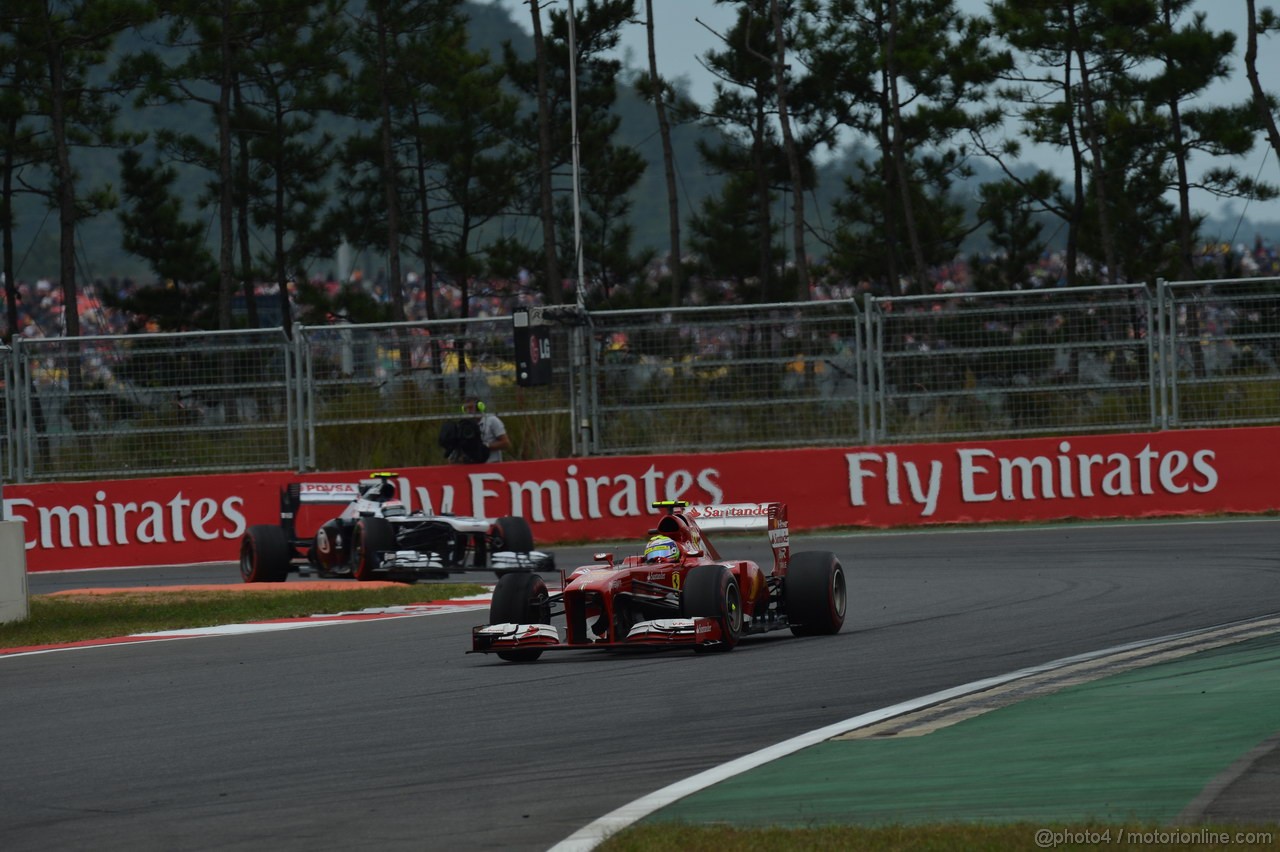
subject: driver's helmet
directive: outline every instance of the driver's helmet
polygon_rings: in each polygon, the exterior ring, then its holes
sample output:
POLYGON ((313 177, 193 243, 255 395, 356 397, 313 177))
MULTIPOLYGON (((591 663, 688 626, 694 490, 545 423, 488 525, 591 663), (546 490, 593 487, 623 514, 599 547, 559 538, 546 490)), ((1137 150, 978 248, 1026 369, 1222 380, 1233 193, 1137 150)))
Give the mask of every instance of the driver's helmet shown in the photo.
POLYGON ((395 484, 388 478, 373 478, 361 481, 361 497, 367 500, 379 502, 391 497, 395 492, 395 484))
POLYGON ((664 536, 654 536, 647 542, 644 552, 644 562, 648 563, 674 561, 678 558, 680 552, 677 545, 671 538, 664 536))

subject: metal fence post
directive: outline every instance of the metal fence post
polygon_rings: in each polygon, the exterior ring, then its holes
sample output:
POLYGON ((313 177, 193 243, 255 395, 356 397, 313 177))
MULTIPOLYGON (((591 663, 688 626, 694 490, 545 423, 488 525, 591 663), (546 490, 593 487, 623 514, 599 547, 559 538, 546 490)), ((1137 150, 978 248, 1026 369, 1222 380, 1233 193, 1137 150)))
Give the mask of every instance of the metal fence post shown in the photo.
POLYGON ((39 448, 32 445, 36 439, 31 429, 32 419, 32 408, 35 403, 32 379, 28 369, 25 348, 22 344, 24 339, 15 337, 13 373, 15 387, 19 389, 15 399, 14 424, 17 437, 15 444, 14 478, 16 482, 32 481, 32 457, 39 448))
POLYGON ((884 410, 883 397, 883 349, 881 311, 878 297, 868 296, 866 310, 866 340, 865 344, 866 380, 869 391, 869 400, 867 408, 867 425, 868 443, 875 444, 884 439, 884 423, 879 419, 884 410))
POLYGON ((1158 375, 1155 381, 1159 390, 1159 416, 1158 429, 1163 430, 1168 429, 1169 423, 1169 371, 1170 365, 1169 354, 1170 348, 1167 310, 1168 290, 1168 281, 1163 278, 1158 278, 1156 284, 1156 324, 1154 332, 1157 338, 1156 355, 1158 375))
POLYGON ((300 473, 305 472, 311 465, 313 460, 311 454, 313 427, 312 417, 307 405, 310 377, 306 354, 308 350, 307 340, 308 328, 303 324, 294 325, 294 336, 291 344, 293 365, 295 365, 294 383, 291 388, 293 403, 292 409, 296 419, 291 425, 295 438, 296 456, 290 460, 292 468, 300 473))
POLYGON ((5 521, 5 516, 2 490, 4 481, 12 478, 18 438, 14 414, 17 389, 14 379, 12 347, 0 343, 0 379, 4 386, 4 409, 5 431, 3 438, 3 455, 0 459, 0 522, 5 521))
POLYGON ((589 355, 587 343, 589 336, 587 329, 580 325, 576 325, 571 329, 570 338, 571 343, 569 383, 571 422, 571 445, 573 454, 588 456, 593 453, 593 437, 594 433, 589 400, 589 355))

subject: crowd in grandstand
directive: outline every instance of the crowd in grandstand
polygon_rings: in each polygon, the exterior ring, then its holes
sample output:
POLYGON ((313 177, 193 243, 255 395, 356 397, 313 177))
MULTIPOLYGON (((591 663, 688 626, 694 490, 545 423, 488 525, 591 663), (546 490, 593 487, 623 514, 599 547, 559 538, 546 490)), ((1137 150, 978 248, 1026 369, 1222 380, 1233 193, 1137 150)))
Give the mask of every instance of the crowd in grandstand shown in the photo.
MULTIPOLYGON (((81 335, 110 335, 157 329, 155 323, 107 306, 101 297, 106 290, 119 299, 127 299, 142 284, 134 279, 112 277, 81 285, 78 300, 81 335)), ((1205 244, 1194 262, 1206 279, 1229 277, 1280 276, 1280 256, 1273 242, 1257 237, 1252 248, 1242 244, 1205 244)), ((16 288, 19 329, 24 337, 55 337, 63 335, 64 290, 51 279, 43 276, 33 281, 18 279, 16 288)), ((467 316, 479 318, 510 315, 515 307, 537 305, 542 299, 525 277, 509 281, 471 283, 467 316)), ((961 256, 930 271, 934 293, 966 292, 974 289, 974 271, 991 258, 981 255, 961 256)), ((390 301, 388 285, 383 275, 367 277, 357 269, 342 282, 333 274, 313 279, 307 284, 332 299, 345 284, 359 288, 381 303, 390 301)), ((837 281, 825 280, 810 287, 812 300, 841 300, 868 294, 879 296, 896 295, 883 282, 851 279, 837 281)), ((1027 273, 1025 288, 1053 288, 1066 284, 1064 253, 1047 251, 1027 273)), ((410 320, 427 320, 427 289, 420 274, 411 271, 405 279, 406 317, 410 320)), ((448 282, 434 282, 434 313, 437 318, 462 317, 462 289, 448 282)), ((278 286, 273 283, 256 287, 259 305, 278 305, 278 286)), ((729 288, 726 301, 734 302, 731 283, 701 281, 692 303, 696 304, 698 291, 729 288)), ((664 274, 660 263, 649 270, 651 284, 664 274)))

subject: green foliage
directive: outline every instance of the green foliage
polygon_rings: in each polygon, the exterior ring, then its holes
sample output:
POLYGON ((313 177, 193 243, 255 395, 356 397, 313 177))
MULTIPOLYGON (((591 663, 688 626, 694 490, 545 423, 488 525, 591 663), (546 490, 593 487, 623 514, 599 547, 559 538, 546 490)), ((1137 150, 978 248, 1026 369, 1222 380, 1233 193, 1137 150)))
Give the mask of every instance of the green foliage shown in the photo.
MULTIPOLYGON (((511 143, 516 126, 518 101, 502 88, 503 68, 490 62, 486 55, 466 51, 461 47, 465 33, 460 29, 455 40, 438 51, 448 72, 434 74, 434 83, 423 105, 431 120, 416 129, 418 169, 433 171, 432 192, 418 201, 417 213, 421 226, 420 255, 426 258, 437 257, 439 266, 461 290, 461 317, 469 316, 472 280, 488 278, 492 270, 485 261, 492 247, 500 264, 508 250, 508 239, 495 228, 487 227, 512 209, 519 194, 520 173, 528 165, 511 143)), ((420 183, 427 184, 426 174, 420 174, 420 183)))
POLYGON ((159 330, 170 331, 217 328, 217 317, 209 310, 216 302, 217 264, 205 245, 205 227, 200 223, 183 219, 184 202, 173 189, 178 173, 172 166, 144 165, 141 154, 135 150, 125 150, 120 157, 125 205, 118 215, 124 231, 122 247, 148 263, 159 283, 140 290, 130 298, 121 299, 108 290, 100 294, 104 304, 140 318, 154 320, 159 330))
MULTIPOLYGON (((706 277, 733 282, 733 291, 746 303, 768 301, 772 293, 767 284, 784 250, 777 240, 777 228, 767 214, 768 196, 762 210, 756 184, 750 173, 730 175, 720 195, 704 199, 699 212, 690 218, 690 246, 698 256, 697 271, 706 277), (766 270, 765 278, 760 277, 762 268, 766 270)), ((707 303, 714 304, 718 301, 713 293, 704 295, 707 303)))
POLYGON ((740 5, 737 19, 725 39, 724 49, 706 55, 705 63, 722 81, 704 120, 720 133, 715 139, 698 143, 699 154, 708 168, 725 177, 720 195, 703 200, 700 213, 690 219, 690 247, 702 257, 702 269, 715 277, 736 282, 735 291, 744 303, 784 301, 779 271, 783 250, 773 247, 779 230, 773 208, 775 188, 786 182, 786 166, 778 127, 769 118, 776 109, 776 85, 771 56, 776 49, 772 42, 773 28, 762 3, 740 5))
MULTIPOLYGON (((1229 167, 1211 168, 1200 178, 1195 177, 1198 155, 1238 156, 1250 151, 1258 136, 1259 116, 1250 103, 1192 106, 1193 101, 1205 101, 1211 88, 1229 75, 1234 35, 1208 30, 1203 13, 1193 13, 1189 2, 1065 5, 1047 2, 998 2, 991 5, 997 33, 1030 59, 1013 84, 1001 93, 1018 111, 1025 138, 1072 153, 1075 183, 1084 193, 1068 203, 1045 204, 1066 222, 1069 244, 1104 264, 1110 281, 1192 277, 1191 261, 1201 217, 1190 208, 1190 190, 1202 187, 1222 197, 1271 199, 1277 190, 1229 167), (1179 199, 1175 205, 1165 199, 1170 193, 1179 199), (1070 68, 1070 80, 1060 72, 1070 68)), ((1077 283, 1071 270, 1068 283, 1077 283)))
MULTIPOLYGON (((65 40, 71 85, 87 84, 82 97, 66 98, 76 184, 73 239, 44 215, 55 186, 46 61, 23 23, 44 8, 31 0, 12 0, 0 13, 12 38, 0 42, 0 139, 10 174, 24 174, 11 211, 16 237, 9 277, 143 275, 194 287, 150 294, 148 308, 164 328, 214 327, 223 317, 191 302, 212 299, 207 253, 211 238, 227 242, 217 264, 223 291, 251 279, 298 283, 325 270, 339 232, 378 260, 412 252, 431 282, 532 273, 550 302, 566 297, 560 282, 546 282, 535 200, 509 192, 541 183, 532 153, 539 140, 529 95, 536 89, 530 42, 499 5, 434 0, 420 4, 350 3, 343 0, 235 0, 233 21, 189 0, 165 5, 163 20, 140 25, 141 4, 121 1, 70 4, 83 15, 56 17, 56 33, 72 36, 109 17, 111 39, 65 40), (419 17, 398 22, 385 86, 372 85, 369 26, 349 26, 355 16, 376 9, 419 17), (112 204, 123 183, 128 250, 115 217, 89 217, 112 204), (383 93, 392 112, 392 161, 385 162, 379 115, 383 93), (521 97, 519 126, 492 120, 500 99, 521 97), (231 185, 236 215, 229 230, 213 216, 231 185), (109 147, 127 141, 137 161, 128 176, 109 147), (223 80, 223 35, 237 44, 232 80, 223 80), (388 215, 394 197, 400 218, 395 246, 388 245, 388 215), (226 113, 232 136, 220 141, 213 119, 226 113), (340 168, 332 158, 342 148, 351 158, 340 168), (78 264, 62 251, 81 246, 78 264)), ((995 3, 992 26, 956 13, 953 0, 913 0, 895 5, 876 0, 783 4, 789 105, 800 155, 811 253, 827 255, 833 279, 888 282, 982 246, 987 229, 1003 261, 981 272, 982 288, 1008 287, 1039 243, 1069 244, 1131 277, 1181 277, 1202 216, 1170 198, 1197 189, 1244 199, 1269 199, 1276 190, 1229 165, 1262 138, 1256 104, 1204 104, 1206 90, 1221 81, 1238 46, 1179 1, 1166 4, 1075 4, 1075 30, 1061 3, 995 3), (989 147, 1005 171, 980 172, 1021 190, 983 189, 983 210, 975 210, 973 147, 992 129, 998 102, 1022 138, 1077 153, 1081 198, 1072 180, 1043 182, 1016 161, 1016 145, 989 147), (1092 75, 1071 98, 1039 89, 1070 57, 1078 87, 1081 57, 1092 75), (1029 59, 1015 72, 1007 65, 1011 47, 1029 59), (822 148, 835 155, 816 166, 822 148)), ((771 3, 751 2, 708 63, 720 76, 720 93, 711 104, 680 106, 678 120, 702 112, 707 120, 677 126, 674 138, 685 230, 705 277, 732 284, 732 299, 773 301, 799 290, 777 238, 794 218, 792 178, 778 132, 771 3)), ((636 4, 629 0, 578 6, 579 120, 582 162, 584 265, 602 304, 650 304, 649 292, 630 292, 669 231, 659 148, 649 80, 609 55, 636 4)), ((552 100, 550 181, 560 219, 552 224, 563 261, 570 238, 567 22, 563 5, 542 5, 552 100)), ((289 319, 248 297, 240 309, 248 325, 289 319)))
POLYGON ((1220 423, 1226 420, 1261 422, 1274 422, 1275 411, 1280 410, 1280 386, 1273 373, 1244 365, 1240 372, 1228 378, 1179 382, 1176 418, 1183 423, 1220 423))
MULTIPOLYGON (((447 463, 437 440, 442 423, 457 416, 457 401, 404 384, 388 395, 376 387, 344 386, 326 391, 318 403, 316 438, 316 469, 333 470, 390 467, 432 466, 447 463), (345 412, 379 411, 378 421, 352 426, 343 422, 345 412)), ((559 398, 538 398, 538 411, 526 412, 516 397, 494 406, 500 411, 513 447, 503 453, 506 460, 531 460, 571 457, 570 417, 562 411, 568 404, 559 398)))
POLYGON ((66 438, 55 441, 41 467, 49 478, 81 478, 85 469, 111 471, 124 478, 152 475, 174 475, 234 469, 281 469, 289 461, 286 437, 281 427, 229 429, 174 429, 172 422, 159 420, 150 415, 145 415, 133 422, 134 431, 73 441, 66 438), (147 428, 160 429, 160 433, 147 433, 147 428))
MULTIPOLYGON (((118 130, 115 122, 120 106, 117 89, 102 69, 120 34, 143 24, 154 11, 149 3, 130 0, 84 0, 54 4, 39 0, 12 0, 4 5, 0 70, 14 74, 8 85, 6 142, 16 143, 17 157, 6 155, 0 180, 11 189, 15 178, 29 162, 46 166, 33 171, 25 185, 56 213, 59 238, 56 269, 64 298, 63 322, 68 336, 80 335, 75 236, 78 224, 116 206, 115 192, 108 183, 91 183, 75 166, 76 155, 86 149, 128 145, 137 139, 118 130), (39 135, 18 134, 19 111, 32 119, 39 135)), ((11 208, 3 218, 6 273, 12 269, 11 208)), ((68 379, 73 389, 80 383, 79 365, 72 365, 68 379)))
POLYGON ((866 139, 873 148, 857 174, 845 178, 846 197, 833 208, 838 220, 832 264, 860 277, 868 277, 895 285, 903 275, 914 279, 914 293, 925 287, 926 267, 951 260, 967 233, 962 209, 952 198, 953 184, 969 176, 967 140, 999 127, 1004 115, 986 103, 993 83, 1013 66, 1010 55, 990 41, 988 27, 977 19, 958 13, 952 0, 922 0, 900 10, 893 4, 848 0, 835 3, 815 48, 825 71, 839 75, 840 91, 846 93, 847 106, 839 114, 840 122, 866 139))
POLYGON ((1040 179, 1046 184, 1034 190, 1014 180, 994 181, 984 184, 981 189, 982 202, 978 214, 980 219, 990 223, 990 240, 996 251, 994 259, 971 264, 977 291, 990 291, 1018 289, 1028 285, 1028 269, 1032 268, 1046 246, 1042 238, 1043 224, 1035 219, 1036 198, 1045 197, 1053 191, 1047 184, 1054 179, 1042 171, 1040 179))
MULTIPOLYGON (((521 205, 525 213, 538 218, 541 228, 549 229, 559 277, 577 279, 571 180, 566 177, 577 153, 579 178, 580 230, 586 279, 603 280, 607 291, 613 279, 631 280, 644 261, 631 253, 631 243, 636 217, 631 216, 635 188, 650 162, 635 149, 636 130, 633 126, 630 139, 622 139, 623 116, 615 107, 622 64, 608 54, 618 46, 621 28, 632 21, 634 0, 604 0, 577 7, 574 25, 574 57, 570 57, 568 10, 550 9, 550 29, 543 39, 542 69, 536 56, 527 59, 508 44, 503 57, 508 82, 522 95, 525 106, 512 139, 523 148, 525 169, 521 205), (546 88, 546 124, 542 124, 538 104, 540 75, 546 88), (576 96, 571 92, 569 74, 571 65, 575 74, 576 96), (559 200, 545 196, 549 189, 559 200), (579 137, 571 137, 575 126, 579 137)), ((544 280, 550 273, 541 261, 528 267, 539 271, 539 281, 548 302, 559 303, 565 296, 557 282, 544 280)), ((645 135, 652 132, 654 120, 650 114, 641 112, 645 135)), ((633 113, 644 106, 634 91, 628 93, 633 113)))

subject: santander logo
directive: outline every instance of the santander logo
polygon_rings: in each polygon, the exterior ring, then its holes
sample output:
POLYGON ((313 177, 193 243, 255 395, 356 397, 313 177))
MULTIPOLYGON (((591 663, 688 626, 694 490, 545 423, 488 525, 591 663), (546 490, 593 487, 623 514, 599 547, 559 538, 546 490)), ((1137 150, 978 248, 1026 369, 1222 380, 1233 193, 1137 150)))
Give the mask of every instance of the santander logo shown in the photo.
POLYGON ((744 518, 767 517, 769 513, 769 503, 759 504, 740 504, 725 506, 711 506, 693 507, 686 511, 686 515, 692 518, 725 519, 730 518, 744 518))

